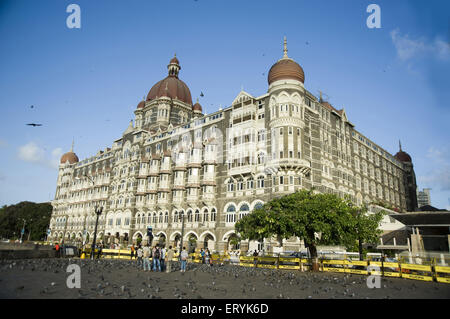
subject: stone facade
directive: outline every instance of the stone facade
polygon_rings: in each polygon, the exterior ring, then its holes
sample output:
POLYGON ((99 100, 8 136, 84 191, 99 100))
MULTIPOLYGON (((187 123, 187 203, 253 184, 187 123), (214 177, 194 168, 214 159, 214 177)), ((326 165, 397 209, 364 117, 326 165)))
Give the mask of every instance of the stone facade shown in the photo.
MULTIPOLYGON (((171 93, 167 84, 167 94, 149 97, 140 103, 135 111, 135 120, 112 146, 89 158, 77 162, 65 161, 60 165, 51 221, 51 239, 82 240, 84 233, 92 240, 95 222, 95 206, 103 206, 103 212, 99 219, 98 238, 106 243, 131 243, 140 238, 147 240, 147 226, 152 226, 155 239, 178 246, 182 231, 181 212, 184 216, 185 228, 183 241, 188 245, 200 248, 206 246, 219 252, 232 248, 235 222, 272 198, 304 188, 348 196, 357 204, 365 202, 383 202, 400 211, 407 211, 414 185, 408 184, 413 164, 400 161, 356 130, 343 109, 339 110, 306 90, 302 81, 293 76, 283 78, 283 72, 277 69, 277 79, 269 83, 268 93, 255 97, 244 91, 240 92, 230 106, 208 115, 203 115, 199 104, 194 108, 189 101, 191 92, 171 93), (175 94, 184 94, 184 101, 180 101, 175 94)), ((303 247, 299 238, 286 241, 285 249, 289 250, 303 247)), ((242 250, 262 248, 255 242, 240 242, 242 250)), ((169 74, 178 78, 179 65, 170 61, 169 74)), ((265 249, 271 249, 277 242, 264 239, 265 249)), ((288 59, 286 46, 285 55, 279 62, 288 59)))

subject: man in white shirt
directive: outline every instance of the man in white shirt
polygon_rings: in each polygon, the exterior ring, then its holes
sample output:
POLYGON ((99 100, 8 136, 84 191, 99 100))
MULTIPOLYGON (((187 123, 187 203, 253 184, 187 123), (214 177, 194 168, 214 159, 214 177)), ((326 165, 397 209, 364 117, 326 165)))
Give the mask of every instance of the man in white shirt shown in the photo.
POLYGON ((180 272, 185 272, 186 268, 187 258, 188 258, 188 254, 185 247, 183 247, 183 250, 182 250, 180 255, 181 259, 181 268, 180 272))
POLYGON ((149 261, 150 253, 150 248, 148 244, 143 248, 143 267, 144 271, 149 271, 151 270, 150 265, 150 259, 149 261))

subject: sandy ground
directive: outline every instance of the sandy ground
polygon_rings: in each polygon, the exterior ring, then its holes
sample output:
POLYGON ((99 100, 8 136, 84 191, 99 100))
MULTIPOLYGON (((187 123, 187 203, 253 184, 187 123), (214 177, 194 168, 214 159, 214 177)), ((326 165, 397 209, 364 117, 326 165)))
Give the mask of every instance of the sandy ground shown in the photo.
POLYGON ((326 298, 339 299, 398 299, 424 298, 439 299, 450 299, 450 284, 427 282, 397 278, 381 278, 381 288, 368 289, 366 282, 367 276, 335 273, 316 273, 282 270, 257 269, 227 265, 210 267, 206 265, 189 264, 186 273, 180 273, 178 264, 175 265, 172 273, 146 272, 136 267, 136 261, 120 260, 104 260, 35 259, 31 260, 0 260, 0 298, 42 298, 47 299, 64 298, 96 298, 181 299, 266 299, 280 298, 295 299, 322 299, 326 298), (70 273, 66 272, 67 266, 74 263, 81 266, 81 288, 68 289, 66 282, 70 273))

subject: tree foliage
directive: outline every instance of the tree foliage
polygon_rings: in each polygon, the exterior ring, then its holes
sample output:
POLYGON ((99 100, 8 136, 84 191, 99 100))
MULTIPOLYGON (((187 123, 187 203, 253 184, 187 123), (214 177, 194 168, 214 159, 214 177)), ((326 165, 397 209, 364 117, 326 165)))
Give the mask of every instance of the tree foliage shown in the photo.
POLYGON ((317 245, 343 245, 347 247, 353 247, 358 239, 373 241, 378 235, 377 229, 380 219, 380 214, 368 216, 360 212, 365 212, 364 208, 354 206, 352 202, 332 194, 315 193, 311 190, 301 190, 294 193, 274 199, 254 211, 237 222, 235 226, 236 230, 243 239, 258 240, 275 236, 280 240, 295 236, 303 239, 310 252, 312 257, 317 257, 317 245))
POLYGON ((4 238, 15 239, 20 238, 20 233, 24 223, 23 220, 26 219, 25 232, 23 236, 24 240, 28 239, 28 234, 31 232, 30 240, 41 240, 45 238, 51 215, 52 207, 50 203, 36 203, 24 201, 17 204, 8 206, 6 205, 0 208, 0 237, 4 238))

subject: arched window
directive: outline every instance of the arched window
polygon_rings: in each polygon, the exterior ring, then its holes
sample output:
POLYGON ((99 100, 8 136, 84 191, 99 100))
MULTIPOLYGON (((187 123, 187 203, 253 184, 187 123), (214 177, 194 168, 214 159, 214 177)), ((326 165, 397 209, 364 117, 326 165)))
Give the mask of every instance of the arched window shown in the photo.
POLYGON ((240 191, 244 189, 244 184, 242 179, 239 179, 237 183, 237 190, 240 191))
POLYGON ((176 223, 179 221, 178 211, 175 211, 173 215, 173 222, 176 223))
POLYGON ((195 222, 200 222, 200 214, 199 210, 196 210, 195 213, 195 217, 194 215, 195 222))
POLYGON ((147 218, 147 224, 151 224, 151 215, 152 214, 148 213, 147 218))
POLYGON ((139 224, 140 224, 140 220, 141 222, 140 218, 140 214, 138 214, 136 218, 136 223, 139 224))
POLYGON ((247 204, 243 204, 240 208, 239 215, 239 220, 243 217, 249 213, 249 206, 247 204))
POLYGON ((153 224, 156 224, 157 222, 157 215, 155 211, 153 214, 153 224))
POLYGON ((263 207, 263 204, 260 202, 258 202, 254 207, 254 209, 258 209, 263 207))
POLYGON ((263 176, 259 176, 257 180, 257 187, 260 188, 264 188, 264 178, 263 176))
POLYGON ((208 222, 209 220, 209 214, 208 209, 205 209, 203 213, 203 220, 204 222, 208 222))
POLYGON ((230 178, 230 180, 227 185, 227 191, 229 192, 233 192, 234 190, 234 183, 230 178))
POLYGON ((168 212, 165 212, 164 217, 164 223, 166 223, 167 225, 168 221, 168 212))
POLYGON ((189 210, 187 213, 187 220, 188 222, 192 222, 192 211, 189 210))
POLYGON ((253 178, 249 178, 247 181, 247 189, 253 189, 254 187, 254 182, 253 178))
POLYGON ((163 221, 163 214, 161 211, 159 214, 159 221, 157 222, 162 223, 163 221))
POLYGON ((214 207, 211 212, 211 221, 214 222, 216 221, 216 211, 214 207))
POLYGON ((227 209, 226 218, 226 222, 231 223, 236 221, 236 209, 234 205, 230 205, 227 209))

